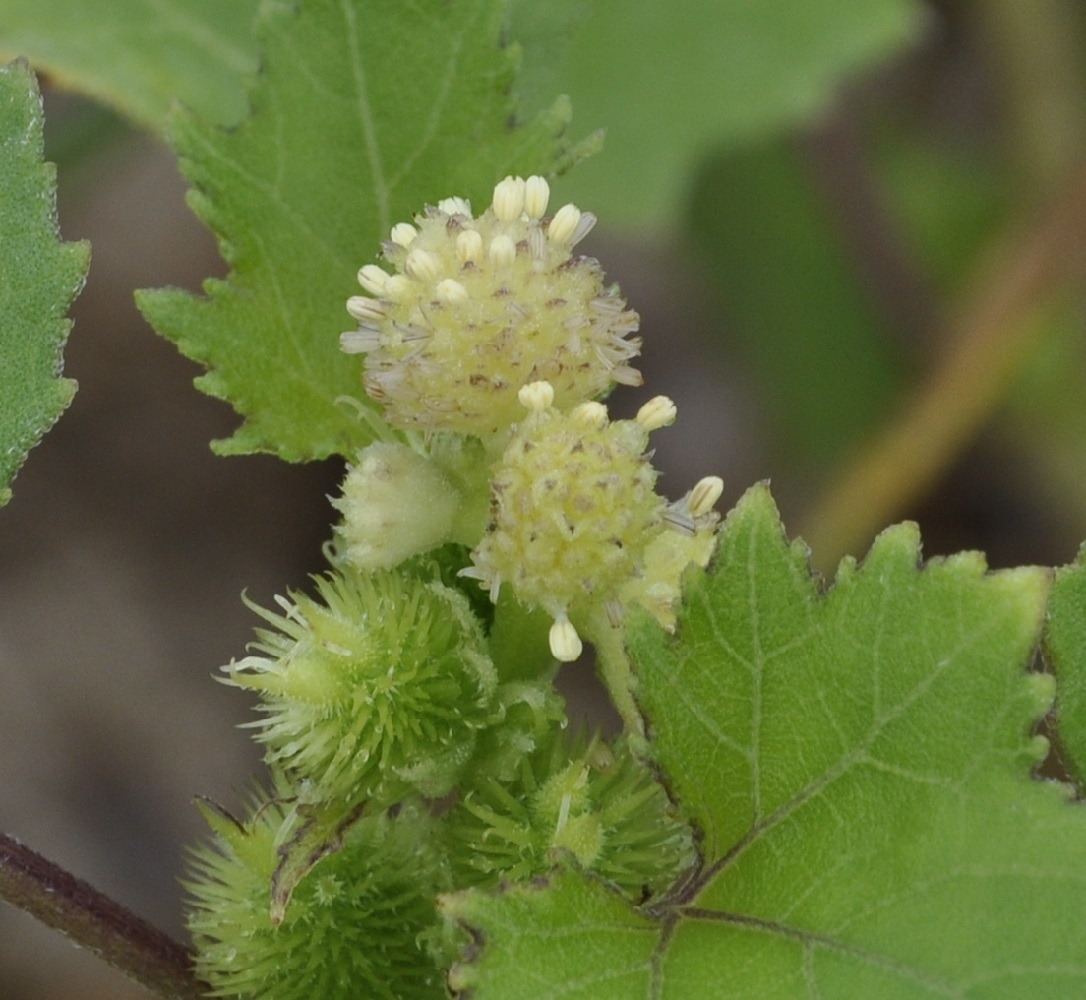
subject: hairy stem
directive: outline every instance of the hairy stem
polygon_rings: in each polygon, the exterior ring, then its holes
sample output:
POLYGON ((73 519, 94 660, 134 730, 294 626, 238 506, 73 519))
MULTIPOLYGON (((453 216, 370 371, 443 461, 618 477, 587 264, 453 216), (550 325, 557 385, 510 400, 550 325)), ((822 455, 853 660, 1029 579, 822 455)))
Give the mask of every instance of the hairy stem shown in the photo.
POLYGON ((77 946, 86 948, 130 978, 167 1000, 195 1000, 205 994, 206 987, 193 976, 190 953, 177 942, 86 883, 4 834, 0 834, 0 897, 69 937, 77 946))
POLYGON ((612 626, 601 615, 588 635, 595 646, 597 658, 597 670, 600 678, 607 690, 614 706, 624 723, 624 731, 629 739, 636 742, 645 736, 644 721, 633 697, 633 673, 625 647, 623 631, 612 626))
POLYGON ((822 567, 830 566, 844 553, 869 543, 876 530, 899 516, 939 478, 972 435, 990 417, 1025 360, 1031 355, 1043 326, 1036 321, 1036 311, 1086 265, 1086 164, 1079 164, 1070 182, 1033 222, 995 243, 978 280, 958 316, 937 339, 947 346, 939 362, 901 411, 861 449, 830 483, 801 530, 822 567))

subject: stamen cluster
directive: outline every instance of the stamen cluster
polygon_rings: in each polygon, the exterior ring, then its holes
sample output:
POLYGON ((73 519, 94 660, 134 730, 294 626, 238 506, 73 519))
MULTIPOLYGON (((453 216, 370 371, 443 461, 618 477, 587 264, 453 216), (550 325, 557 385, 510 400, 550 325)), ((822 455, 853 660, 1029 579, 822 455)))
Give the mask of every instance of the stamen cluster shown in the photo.
POLYGON ((529 381, 548 380, 561 407, 599 396, 616 383, 639 386, 642 377, 629 363, 639 353, 638 318, 613 287, 604 287, 602 271, 594 259, 573 254, 576 246, 595 224, 595 217, 568 204, 548 216, 549 187, 544 177, 508 178, 496 186, 491 205, 476 219, 466 199, 448 197, 409 223, 395 225, 381 252, 394 274, 374 264, 364 266, 357 277, 367 295, 349 298, 347 308, 360 327, 340 337, 345 352, 366 354, 364 382, 367 393, 384 406, 384 418, 395 427, 433 432, 444 429, 485 438, 505 432, 520 416, 516 393, 529 381))
POLYGON ((621 622, 620 587, 642 573, 644 549, 665 524, 666 501, 655 493, 656 472, 646 458, 649 432, 674 420, 675 406, 665 397, 657 397, 640 409, 636 420, 610 421, 605 405, 591 400, 564 413, 553 406, 554 392, 548 382, 536 382, 522 388, 519 396, 529 414, 517 427, 494 473, 492 523, 473 553, 473 568, 464 572, 481 580, 495 601, 503 581, 508 581, 521 601, 542 607, 556 619, 551 632, 551 650, 560 661, 578 658, 581 642, 569 619, 570 608, 591 604, 604 607, 613 623, 621 622))
POLYGON ((553 618, 549 649, 559 661, 575 660, 583 650, 579 630, 621 626, 624 604, 639 603, 670 628, 685 566, 709 561, 722 481, 704 478, 682 501, 670 504, 655 492, 656 473, 648 459, 648 433, 674 421, 677 409, 667 397, 654 397, 630 420, 612 422, 599 398, 616 382, 639 385, 642 377, 628 363, 639 351, 638 320, 614 287, 604 289, 599 263, 571 252, 596 220, 569 204, 548 217, 549 186, 542 177, 508 177, 495 187, 491 204, 477 219, 463 198, 447 198, 409 223, 394 226, 382 254, 397 273, 367 264, 358 279, 369 295, 349 298, 347 307, 360 327, 341 336, 344 351, 366 353, 364 387, 393 427, 423 430, 425 446, 376 444, 361 453, 336 504, 351 522, 340 529, 351 559, 365 569, 383 568, 451 540, 472 547, 471 564, 462 574, 479 580, 495 602, 506 582, 523 605, 544 608, 553 618), (466 449, 448 449, 448 433, 477 438, 487 474, 465 467, 466 449), (483 531, 478 484, 490 492, 490 519, 483 531), (418 496, 417 510, 405 509, 418 496))

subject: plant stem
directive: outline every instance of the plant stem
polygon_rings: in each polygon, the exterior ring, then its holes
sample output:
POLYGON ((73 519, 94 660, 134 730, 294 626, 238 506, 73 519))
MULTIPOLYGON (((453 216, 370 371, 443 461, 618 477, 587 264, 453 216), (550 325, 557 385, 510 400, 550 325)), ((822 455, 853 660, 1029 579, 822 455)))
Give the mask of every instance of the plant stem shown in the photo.
POLYGON ((602 615, 598 615, 597 620, 587 634, 595 647, 599 677, 607 689, 612 702, 623 721, 625 735, 635 743, 645 737, 644 721, 633 696, 633 673, 625 647, 623 631, 610 625, 602 615))
POLYGON ((78 946, 88 949, 127 976, 166 1000, 195 1000, 205 994, 206 988, 192 973, 190 953, 176 941, 89 885, 6 835, 0 833, 0 897, 69 937, 78 946))
POLYGON ((1010 236, 996 241, 960 314, 937 339, 948 346, 934 370, 897 415, 846 463, 814 506, 801 532, 812 548, 817 564, 825 568, 855 547, 868 544, 877 530, 901 514, 939 478, 966 442, 991 415, 1025 359, 1029 357, 1044 326, 1036 321, 1036 310, 1086 265, 1086 165, 1079 164, 1070 182, 1029 226, 1015 228, 1010 236))

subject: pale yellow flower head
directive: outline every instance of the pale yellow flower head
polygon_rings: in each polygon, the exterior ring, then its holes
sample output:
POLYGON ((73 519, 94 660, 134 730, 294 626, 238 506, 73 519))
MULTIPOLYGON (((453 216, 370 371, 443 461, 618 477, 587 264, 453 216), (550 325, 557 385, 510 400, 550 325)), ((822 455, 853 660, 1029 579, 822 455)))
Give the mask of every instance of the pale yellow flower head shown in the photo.
POLYGON ((553 387, 545 381, 524 385, 518 396, 527 413, 515 429, 493 473, 491 525, 472 555, 474 565, 463 574, 479 579, 496 601, 501 586, 508 584, 522 604, 543 607, 555 620, 549 636, 552 654, 560 660, 575 660, 583 648, 574 623, 602 612, 615 626, 621 622, 624 604, 640 603, 666 624, 673 622, 672 605, 679 595, 679 576, 691 560, 705 564, 711 552, 717 480, 705 481, 680 502, 671 505, 654 491, 657 474, 647 457, 649 433, 675 420, 675 405, 662 395, 645 403, 634 420, 610 421, 605 405, 591 400, 564 412, 555 405, 553 387))
POLYGON ((606 287, 598 261, 575 254, 575 248, 596 220, 570 204, 548 216, 549 187, 544 177, 508 177, 496 186, 490 206, 476 218, 464 198, 447 198, 409 223, 396 224, 381 254, 394 273, 370 264, 359 271, 359 281, 366 294, 352 297, 346 306, 360 327, 342 335, 341 346, 347 353, 365 353, 364 390, 384 408, 385 419, 395 427, 430 432, 446 430, 488 438, 503 434, 523 416, 517 393, 527 383, 546 380, 553 388, 556 407, 567 408, 600 396, 616 383, 639 385, 642 377, 629 363, 639 353, 638 318, 613 286, 606 287))

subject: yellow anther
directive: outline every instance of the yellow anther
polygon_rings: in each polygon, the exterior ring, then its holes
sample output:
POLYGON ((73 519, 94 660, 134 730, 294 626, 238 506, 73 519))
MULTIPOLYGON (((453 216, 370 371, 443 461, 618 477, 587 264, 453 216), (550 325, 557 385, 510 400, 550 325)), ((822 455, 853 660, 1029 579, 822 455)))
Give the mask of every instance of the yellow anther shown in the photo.
POLYGON ((524 212, 529 219, 540 219, 546 212, 550 191, 548 182, 542 176, 532 175, 525 181, 524 212))
POLYGON ((572 242, 572 238, 579 225, 582 213, 573 204, 568 204, 560 208, 551 221, 547 230, 549 238, 558 244, 567 244, 572 242))
POLYGON ((553 404, 554 396, 553 386, 548 381, 537 381, 524 385, 518 392, 518 399, 523 406, 533 412, 541 412, 547 409, 553 404))
POLYGON ((675 421, 677 414, 677 407, 671 399, 662 394, 651 399, 640 408, 636 416, 637 422, 647 431, 652 431, 671 424, 675 421))

